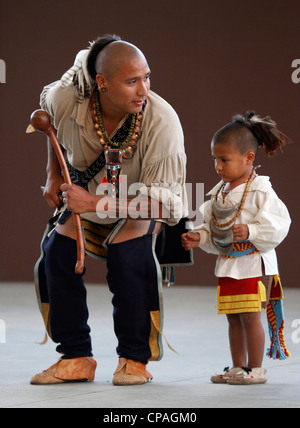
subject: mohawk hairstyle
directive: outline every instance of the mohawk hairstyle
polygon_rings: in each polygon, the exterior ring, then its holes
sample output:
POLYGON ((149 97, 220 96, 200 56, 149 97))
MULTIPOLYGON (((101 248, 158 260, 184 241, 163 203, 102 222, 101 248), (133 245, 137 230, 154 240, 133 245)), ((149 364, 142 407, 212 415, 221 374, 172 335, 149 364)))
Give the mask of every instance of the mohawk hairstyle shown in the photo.
POLYGON ((258 146, 262 146, 268 156, 273 156, 278 149, 283 149, 281 148, 292 141, 288 137, 278 130, 276 123, 272 120, 270 116, 267 116, 263 118, 257 115, 252 111, 247 111, 245 117, 240 114, 234 116, 232 124, 239 123, 248 128, 256 139, 258 143, 258 146))
POLYGON ((121 40, 121 37, 117 35, 113 34, 106 34, 102 37, 99 37, 92 43, 91 44, 89 53, 87 59, 87 69, 90 76, 93 81, 95 81, 97 73, 95 67, 96 60, 99 53, 109 44, 115 41, 117 41, 121 40))

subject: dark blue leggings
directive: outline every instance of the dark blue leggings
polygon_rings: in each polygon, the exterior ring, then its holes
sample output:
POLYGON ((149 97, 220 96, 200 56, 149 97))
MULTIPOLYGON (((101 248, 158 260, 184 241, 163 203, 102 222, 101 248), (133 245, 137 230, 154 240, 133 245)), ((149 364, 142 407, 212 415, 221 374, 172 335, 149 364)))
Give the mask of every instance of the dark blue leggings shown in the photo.
POLYGON ((46 284, 50 306, 50 325, 51 337, 54 342, 59 344, 56 349, 60 353, 64 354, 63 358, 74 358, 79 357, 92 356, 90 329, 87 323, 88 317, 88 310, 86 300, 86 289, 83 280, 83 274, 79 275, 74 272, 77 256, 77 250, 76 241, 70 238, 54 232, 50 238, 46 237, 43 242, 44 260, 44 276, 46 284))
MULTIPOLYGON (((107 266, 108 270, 107 277, 109 288, 112 293, 114 328, 118 341, 117 352, 119 356, 146 363, 151 355, 149 344, 150 326, 150 311, 159 310, 159 302, 158 283, 159 279, 156 261, 152 249, 152 233, 120 243, 108 245, 108 251, 107 266)), ((74 268, 76 263, 77 253, 76 241, 54 231, 50 238, 46 237, 43 242, 44 257, 39 266, 39 279, 45 283, 50 307, 50 323, 51 337, 54 342, 59 344, 56 349, 63 354, 63 358, 75 358, 81 356, 92 356, 90 329, 88 325, 88 310, 86 300, 86 290, 83 280, 83 276, 75 273, 74 268)), ((44 296, 44 301, 48 298, 44 296)))
POLYGON ((158 275, 155 260, 152 249, 152 235, 148 234, 137 238, 120 243, 108 245, 108 256, 107 263, 108 269, 107 280, 110 290, 113 294, 112 302, 114 308, 113 312, 115 333, 118 340, 117 354, 121 357, 137 360, 145 364, 152 354, 149 346, 150 326, 151 328, 150 316, 150 311, 154 311, 159 310, 158 275))

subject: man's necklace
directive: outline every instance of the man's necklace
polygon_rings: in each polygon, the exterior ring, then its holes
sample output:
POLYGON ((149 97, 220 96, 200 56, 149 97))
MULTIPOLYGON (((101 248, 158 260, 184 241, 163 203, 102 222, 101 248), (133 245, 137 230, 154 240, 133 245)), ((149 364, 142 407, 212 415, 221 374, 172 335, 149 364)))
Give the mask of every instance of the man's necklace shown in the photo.
POLYGON ((122 152, 122 156, 126 159, 131 159, 136 151, 137 145, 138 140, 141 134, 141 127, 143 116, 143 111, 139 113, 130 114, 131 120, 130 127, 128 133, 126 137, 123 141, 113 141, 108 135, 105 129, 101 112, 101 108, 100 104, 99 93, 96 89, 92 97, 91 110, 95 128, 101 145, 106 151, 110 148, 116 149, 120 149, 122 152))

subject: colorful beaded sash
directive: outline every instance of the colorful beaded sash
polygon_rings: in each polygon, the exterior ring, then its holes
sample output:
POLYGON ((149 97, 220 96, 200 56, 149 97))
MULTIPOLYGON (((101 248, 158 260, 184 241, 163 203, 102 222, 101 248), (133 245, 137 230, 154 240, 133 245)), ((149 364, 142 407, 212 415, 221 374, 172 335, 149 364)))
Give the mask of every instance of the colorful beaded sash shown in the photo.
POLYGON ((228 254, 224 254, 220 253, 220 256, 226 258, 234 258, 252 254, 259 252, 255 246, 249 241, 242 241, 238 242, 232 243, 223 244, 225 243, 216 242, 216 244, 223 248, 227 247, 232 246, 232 251, 228 254))

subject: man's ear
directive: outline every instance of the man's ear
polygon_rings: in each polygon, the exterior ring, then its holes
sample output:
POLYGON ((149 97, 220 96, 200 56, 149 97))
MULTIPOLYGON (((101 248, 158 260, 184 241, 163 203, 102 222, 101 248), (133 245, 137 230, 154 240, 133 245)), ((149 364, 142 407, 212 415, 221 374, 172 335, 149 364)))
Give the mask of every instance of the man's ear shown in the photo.
POLYGON ((106 81, 104 76, 101 74, 97 74, 96 76, 96 80, 98 87, 102 87, 105 86, 105 81, 106 81))

